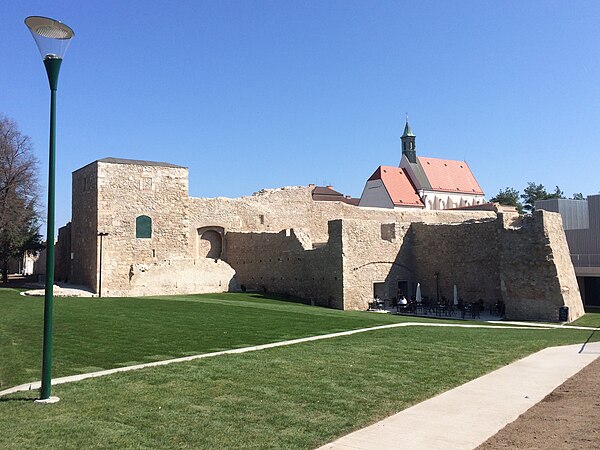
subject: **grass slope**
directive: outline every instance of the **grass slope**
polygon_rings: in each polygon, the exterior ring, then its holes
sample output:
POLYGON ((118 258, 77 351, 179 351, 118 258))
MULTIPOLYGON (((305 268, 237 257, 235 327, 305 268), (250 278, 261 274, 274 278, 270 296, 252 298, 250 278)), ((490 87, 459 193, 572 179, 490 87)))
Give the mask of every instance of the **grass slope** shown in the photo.
MULTIPOLYGON (((413 321, 422 319, 361 312, 346 312, 269 299, 257 294, 210 294, 203 295, 132 298, 54 298, 53 378, 58 377, 147 362, 272 342, 308 336, 409 320, 413 321)), ((19 384, 40 379, 43 320, 43 298, 23 297, 14 289, 0 289, 0 309, 2 316, 0 323, 0 390, 19 384)))

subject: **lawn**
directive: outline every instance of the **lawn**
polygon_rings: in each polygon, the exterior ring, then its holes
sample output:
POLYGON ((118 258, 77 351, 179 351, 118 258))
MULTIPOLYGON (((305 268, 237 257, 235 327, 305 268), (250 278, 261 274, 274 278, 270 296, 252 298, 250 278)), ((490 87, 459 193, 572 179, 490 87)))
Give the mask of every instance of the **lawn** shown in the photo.
MULTIPOLYGON (((592 335, 589 331, 560 329, 549 330, 469 329, 410 327, 384 330, 243 354, 225 356, 126 373, 53 387, 53 393, 62 399, 57 405, 40 406, 28 401, 36 393, 20 393, 0 400, 0 448, 313 448, 547 346, 584 342, 592 335)), ((408 319, 379 314, 342 312, 244 295, 223 295, 172 297, 150 299, 56 300, 56 359, 64 375, 90 367, 96 368, 233 347, 387 323, 408 319)), ((25 323, 41 321, 40 301, 0 292, 0 306, 7 319, 1 329, 1 364, 10 363, 12 377, 32 379, 39 379, 39 350, 24 350, 25 342, 33 337, 39 347, 39 333, 25 323), (10 337, 14 358, 36 358, 33 363, 8 361, 4 337, 10 337), (11 329, 5 324, 12 320, 19 322, 11 329), (30 316, 26 321, 19 318, 22 313, 30 316)))
MULTIPOLYGON (((231 294, 130 298, 54 298, 53 378, 141 363, 328 333, 404 321, 416 321, 424 319, 362 312, 346 312, 275 300, 256 294, 231 294)), ((43 323, 43 298, 20 296, 14 289, 0 289, 0 309, 2 316, 0 323, 0 390, 16 385, 40 379, 41 346, 43 323)))
POLYGON ((600 327, 600 312, 587 312, 585 315, 570 324, 571 325, 583 326, 592 327, 600 327))

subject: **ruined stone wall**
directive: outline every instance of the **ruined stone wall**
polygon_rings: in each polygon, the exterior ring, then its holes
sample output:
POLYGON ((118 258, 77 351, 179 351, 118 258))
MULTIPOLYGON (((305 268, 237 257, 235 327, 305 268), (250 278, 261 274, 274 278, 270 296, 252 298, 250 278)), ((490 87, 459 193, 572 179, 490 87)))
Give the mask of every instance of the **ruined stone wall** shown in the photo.
MULTIPOLYGON (((71 279, 73 283, 86 286, 92 289, 97 289, 97 264, 98 256, 97 252, 98 212, 98 163, 92 163, 72 173, 72 214, 71 237, 73 257, 71 261, 71 279)), ((113 205, 116 210, 117 205, 113 205)))
POLYGON ((126 289, 120 291, 112 288, 108 291, 111 296, 137 296, 224 292, 237 289, 234 278, 235 273, 231 266, 224 261, 205 258, 195 259, 162 260, 149 263, 137 263, 130 266, 129 274, 131 281, 126 289))
POLYGON ((341 221, 331 221, 329 225, 329 240, 326 245, 321 245, 314 248, 311 239, 300 229, 287 229, 278 233, 228 232, 225 236, 225 248, 224 259, 235 269, 237 283, 250 290, 262 290, 312 300, 318 305, 344 309, 343 301, 342 282, 341 221))
MULTIPOLYGON (((345 309, 367 310, 369 302, 373 302, 373 283, 385 283, 384 299, 390 300, 396 297, 399 280, 408 282, 408 286, 412 286, 417 282, 412 255, 412 237, 409 231, 411 224, 407 222, 383 222, 368 220, 345 219, 342 224, 343 267, 344 279, 344 293, 345 309)), ((404 294, 410 296, 410 291, 404 294)))
MULTIPOLYGON (((92 260, 85 263, 95 264, 91 271, 86 266, 86 280, 94 279, 94 282, 83 283, 97 290, 95 282, 99 265, 98 254, 99 240, 96 236, 97 232, 109 233, 103 240, 103 261, 102 265, 103 295, 119 294, 132 288, 132 264, 150 264, 166 260, 175 260, 189 257, 189 225, 187 217, 188 201, 188 176, 186 168, 155 165, 121 164, 98 161, 89 167, 97 172, 97 223, 94 230, 91 225, 85 232, 90 251, 86 255, 92 260), (152 221, 152 234, 150 238, 136 238, 136 218, 142 215, 150 217, 152 221)), ((82 216, 76 205, 83 203, 80 193, 75 191, 76 184, 75 175, 77 171, 74 175, 73 228, 75 232, 75 218, 82 216)))
POLYGON ((535 212, 533 216, 520 218, 513 222, 505 221, 501 234, 501 268, 500 272, 502 293, 506 304, 506 317, 510 319, 558 321, 558 309, 562 306, 570 306, 570 319, 574 320, 583 314, 583 307, 573 267, 570 259, 561 219, 559 214, 540 210, 535 212))
POLYGON ((452 298, 454 283, 459 288, 459 296, 466 301, 475 301, 480 298, 493 303, 501 298, 498 271, 497 225, 495 220, 488 219, 469 223, 449 224, 365 221, 343 220, 344 284, 345 305, 347 309, 366 309, 373 296, 373 283, 385 283, 385 296, 390 300, 396 297, 399 280, 407 283, 405 295, 411 296, 415 295, 416 284, 420 282, 422 295, 437 299, 436 272, 439 278, 440 297, 452 298))
POLYGON ((571 306, 571 319, 578 317, 583 310, 560 219, 540 212, 520 224, 492 211, 424 211, 360 208, 339 202, 313 202, 309 187, 292 187, 262 191, 250 197, 201 199, 188 197, 188 169, 171 165, 104 162, 100 160, 73 173, 72 281, 97 290, 99 258, 97 232, 105 232, 103 259, 103 295, 140 295, 224 291, 239 283, 251 288, 315 300, 316 304, 345 309, 366 309, 373 296, 373 283, 385 283, 387 298, 395 297, 398 281, 408 282, 408 295, 413 295, 416 282, 421 283, 422 293, 432 298, 436 296, 436 272, 439 277, 440 294, 450 299, 454 283, 465 302, 483 298, 487 305, 502 299, 506 302, 508 318, 555 320, 559 305, 571 306), (136 237, 136 217, 142 215, 152 218, 152 237, 136 237))
POLYGON ((439 296, 449 300, 453 299, 453 287, 457 286, 458 296, 465 302, 473 302, 483 299, 485 305, 494 304, 501 299, 499 272, 500 268, 498 238, 498 224, 496 220, 483 221, 458 224, 431 224, 415 223, 412 227, 414 238, 413 242, 414 268, 418 281, 421 285, 422 295, 437 300, 437 283, 439 283, 439 296))
POLYGON ((436 300, 438 282, 441 297, 451 300, 455 283, 462 301, 472 302, 482 299, 486 308, 500 300, 506 303, 506 317, 510 319, 557 321, 559 306, 570 306, 570 321, 577 318, 584 313, 559 214, 538 211, 531 217, 521 218, 517 216, 500 214, 498 218, 452 224, 420 223, 383 223, 376 221, 342 220, 342 238, 345 309, 366 309, 373 296, 373 283, 386 283, 387 297, 394 298, 398 280, 406 281, 411 295, 417 282, 421 284, 422 295, 436 300))
POLYGON ((303 228, 315 243, 327 242, 328 236, 328 221, 338 219, 377 220, 391 222, 411 222, 420 221, 428 223, 451 223, 474 219, 494 218, 496 213, 489 211, 435 211, 362 208, 335 201, 313 201, 311 194, 312 189, 308 187, 296 186, 261 191, 251 196, 232 199, 228 198, 190 198, 189 218, 192 233, 197 229, 209 226, 221 226, 227 231, 277 232, 289 228, 303 228))

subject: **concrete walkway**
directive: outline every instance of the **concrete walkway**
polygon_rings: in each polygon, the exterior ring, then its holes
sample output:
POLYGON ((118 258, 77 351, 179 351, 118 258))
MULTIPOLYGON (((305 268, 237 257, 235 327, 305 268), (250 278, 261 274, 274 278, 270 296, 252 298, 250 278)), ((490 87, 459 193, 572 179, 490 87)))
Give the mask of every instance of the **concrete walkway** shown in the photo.
POLYGON ((319 450, 393 449, 430 450, 474 449, 541 400, 564 382, 600 356, 600 342, 558 347, 548 348, 405 410, 370 426, 350 434, 320 448, 319 450))

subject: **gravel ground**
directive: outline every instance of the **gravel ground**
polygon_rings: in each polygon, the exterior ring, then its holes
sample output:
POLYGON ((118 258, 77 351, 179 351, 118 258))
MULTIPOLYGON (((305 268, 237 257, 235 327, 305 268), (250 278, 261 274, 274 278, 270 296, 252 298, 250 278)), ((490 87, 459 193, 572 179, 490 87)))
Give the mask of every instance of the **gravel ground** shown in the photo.
POLYGON ((600 449, 600 357, 551 393, 546 398, 523 414, 516 420, 505 427, 477 448, 486 450, 498 449, 600 449))

